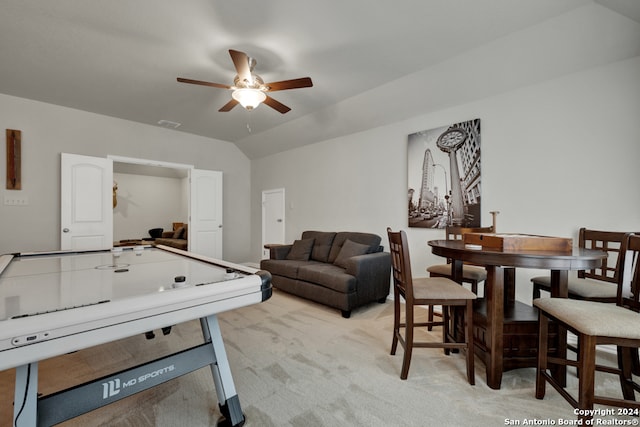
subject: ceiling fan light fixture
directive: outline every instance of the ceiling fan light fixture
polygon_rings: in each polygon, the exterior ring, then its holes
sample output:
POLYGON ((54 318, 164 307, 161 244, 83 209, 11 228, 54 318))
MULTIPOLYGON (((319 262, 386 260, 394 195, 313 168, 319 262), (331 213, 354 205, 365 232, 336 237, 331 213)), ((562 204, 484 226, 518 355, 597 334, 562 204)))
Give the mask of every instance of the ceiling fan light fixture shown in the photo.
POLYGON ((269 107, 284 115, 292 109, 267 95, 264 92, 270 92, 301 88, 312 87, 313 85, 311 78, 307 77, 273 82, 265 84, 262 78, 258 75, 253 73, 253 68, 256 62, 253 58, 249 57, 246 53, 230 49, 229 52, 237 73, 234 79, 233 85, 228 85, 217 83, 182 78, 178 77, 177 82, 201 85, 216 88, 227 89, 232 91, 232 99, 220 108, 218 112, 227 112, 232 110, 235 106, 239 104, 247 110, 252 110, 264 102, 269 107))
POLYGON ((233 91, 232 96, 234 100, 238 101, 246 110, 251 110, 257 107, 258 105, 266 100, 266 95, 263 91, 258 89, 244 88, 240 88, 233 91))

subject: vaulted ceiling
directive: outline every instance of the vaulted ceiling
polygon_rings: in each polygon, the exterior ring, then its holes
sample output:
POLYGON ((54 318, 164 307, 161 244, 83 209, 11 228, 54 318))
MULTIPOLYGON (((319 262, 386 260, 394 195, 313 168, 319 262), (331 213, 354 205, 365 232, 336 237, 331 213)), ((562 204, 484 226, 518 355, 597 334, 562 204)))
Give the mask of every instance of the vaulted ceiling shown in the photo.
POLYGON ((55 0, 0 0, 0 93, 16 96, 153 125, 163 120, 180 123, 177 130, 235 143, 250 159, 376 126, 415 110, 415 100, 404 104, 401 97, 389 98, 389 94, 410 97, 407 93, 436 92, 437 82, 420 85, 421 72, 519 32, 593 4, 640 23, 640 0, 401 0, 373 2, 369 0, 325 0, 313 2, 284 0, 191 0, 184 2, 165 0, 55 0), (271 93, 274 98, 293 109, 284 115, 264 105, 249 112, 238 106, 225 114, 217 110, 232 98, 228 90, 177 83, 177 76, 232 85, 235 71, 227 50, 242 50, 258 61, 255 70, 267 82, 310 76, 315 86, 271 93))

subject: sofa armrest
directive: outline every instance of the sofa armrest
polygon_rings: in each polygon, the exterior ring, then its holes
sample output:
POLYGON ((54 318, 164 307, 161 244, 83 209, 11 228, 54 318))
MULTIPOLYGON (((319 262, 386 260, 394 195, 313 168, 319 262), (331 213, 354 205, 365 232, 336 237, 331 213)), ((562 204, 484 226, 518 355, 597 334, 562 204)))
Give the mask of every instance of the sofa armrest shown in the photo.
POLYGON ((368 254, 351 257, 347 262, 346 273, 354 276, 357 280, 357 290, 359 297, 368 300, 378 300, 386 297, 389 293, 390 289, 391 267, 391 255, 387 251, 368 254))
POLYGON ((265 244, 264 247, 270 251, 270 259, 279 260, 287 259, 286 257, 290 251, 292 244, 265 244))

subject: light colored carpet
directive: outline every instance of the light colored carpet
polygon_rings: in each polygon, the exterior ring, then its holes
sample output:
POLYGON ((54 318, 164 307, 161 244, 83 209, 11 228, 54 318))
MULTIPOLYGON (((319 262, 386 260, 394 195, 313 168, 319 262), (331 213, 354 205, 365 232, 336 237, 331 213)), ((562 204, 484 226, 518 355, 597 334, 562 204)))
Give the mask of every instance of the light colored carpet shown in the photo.
MULTIPOLYGON (((463 354, 444 355, 441 349, 414 349, 408 380, 402 381, 399 377, 402 360, 402 347, 396 356, 390 356, 393 306, 391 302, 370 305, 354 311, 350 319, 341 318, 340 312, 274 290, 273 298, 264 303, 221 314, 219 318, 236 386, 248 427, 291 426, 318 427, 359 426, 503 426, 511 420, 521 423, 549 420, 574 420, 573 409, 549 386, 544 401, 534 398, 534 368, 520 369, 504 373, 502 390, 492 390, 486 386, 484 365, 476 358, 476 386, 469 385, 466 380, 463 354)), ((210 370, 205 368, 65 423, 64 426, 137 426, 194 427, 215 425, 219 412, 210 370)), ((88 379, 99 377, 201 341, 199 323, 194 321, 176 326, 170 335, 148 341, 141 335, 45 361, 40 364, 40 391, 46 394, 88 379)), ((13 379, 13 371, 0 372, 0 425, 10 425, 13 379)), ((614 396, 620 396, 618 381, 612 376, 598 379, 598 389, 614 396)), ((440 341, 440 330, 435 330, 428 335, 440 341)), ((575 383, 574 375, 569 375, 569 382, 575 383)))

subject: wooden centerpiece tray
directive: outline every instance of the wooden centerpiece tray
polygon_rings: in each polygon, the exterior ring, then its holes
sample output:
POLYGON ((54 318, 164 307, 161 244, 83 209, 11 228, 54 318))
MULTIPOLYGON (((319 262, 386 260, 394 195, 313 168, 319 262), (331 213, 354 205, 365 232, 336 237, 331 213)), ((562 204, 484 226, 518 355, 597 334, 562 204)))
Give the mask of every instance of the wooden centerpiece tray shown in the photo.
POLYGON ((572 252, 572 239, 568 238, 544 236, 521 234, 508 233, 503 234, 491 233, 465 233, 463 236, 463 241, 465 245, 499 250, 516 251, 547 251, 568 252, 572 252))

